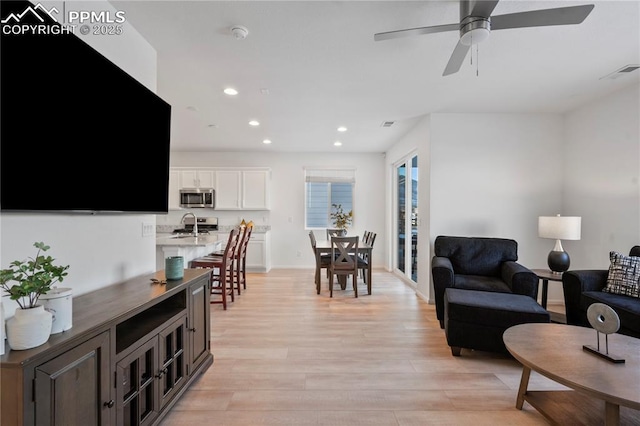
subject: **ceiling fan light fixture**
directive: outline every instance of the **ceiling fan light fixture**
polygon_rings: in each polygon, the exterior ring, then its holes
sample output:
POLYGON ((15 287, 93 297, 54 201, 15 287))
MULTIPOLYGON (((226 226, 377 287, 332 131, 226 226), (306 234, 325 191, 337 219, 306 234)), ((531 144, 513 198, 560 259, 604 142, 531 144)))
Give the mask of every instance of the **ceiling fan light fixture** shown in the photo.
POLYGON ((490 25, 490 21, 487 19, 478 19, 470 22, 463 26, 460 31, 460 42, 464 45, 469 46, 478 44, 484 41, 489 37, 491 30, 490 25))

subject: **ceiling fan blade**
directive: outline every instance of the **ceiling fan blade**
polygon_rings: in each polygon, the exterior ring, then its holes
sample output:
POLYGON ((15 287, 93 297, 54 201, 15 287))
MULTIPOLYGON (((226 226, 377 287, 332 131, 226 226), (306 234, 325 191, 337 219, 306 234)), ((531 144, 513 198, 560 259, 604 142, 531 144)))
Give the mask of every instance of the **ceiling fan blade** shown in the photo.
POLYGON ((594 4, 577 6, 538 10, 501 15, 491 16, 491 29, 495 30, 530 27, 579 24, 583 22, 593 9, 594 4))
POLYGON ((460 25, 457 23, 455 24, 450 24, 434 26, 414 28, 410 29, 399 30, 387 32, 378 33, 374 35, 374 40, 378 41, 399 38, 409 36, 419 35, 443 32, 450 31, 457 31, 460 29, 460 25))
POLYGON ((498 0, 476 0, 473 6, 472 11, 470 16, 479 17, 483 17, 487 18, 491 16, 491 14, 495 8, 498 3, 498 0))
POLYGON ((455 48, 443 73, 443 77, 457 72, 460 68, 471 46, 462 44, 459 40, 455 48))

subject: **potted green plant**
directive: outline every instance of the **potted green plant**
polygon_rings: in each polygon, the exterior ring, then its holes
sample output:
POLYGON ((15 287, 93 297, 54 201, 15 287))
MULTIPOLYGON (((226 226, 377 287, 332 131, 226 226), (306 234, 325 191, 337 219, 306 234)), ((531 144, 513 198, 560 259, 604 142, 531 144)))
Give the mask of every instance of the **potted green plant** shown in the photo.
POLYGON ((42 254, 51 248, 40 241, 33 244, 38 249, 35 258, 29 258, 25 260, 12 262, 9 268, 0 270, 0 288, 9 295, 10 299, 15 301, 19 307, 15 312, 14 317, 7 320, 7 339, 10 347, 14 350, 29 349, 41 345, 47 341, 51 332, 52 322, 52 316, 43 306, 38 304, 39 297, 51 290, 51 286, 57 282, 61 282, 68 273, 69 265, 63 266, 54 265, 54 258, 42 254), (11 281, 17 284, 10 285, 11 281))
POLYGON ((332 204, 332 211, 330 216, 333 221, 335 228, 341 229, 346 231, 347 227, 352 224, 353 218, 353 211, 351 210, 348 212, 344 212, 343 208, 341 204, 332 204))

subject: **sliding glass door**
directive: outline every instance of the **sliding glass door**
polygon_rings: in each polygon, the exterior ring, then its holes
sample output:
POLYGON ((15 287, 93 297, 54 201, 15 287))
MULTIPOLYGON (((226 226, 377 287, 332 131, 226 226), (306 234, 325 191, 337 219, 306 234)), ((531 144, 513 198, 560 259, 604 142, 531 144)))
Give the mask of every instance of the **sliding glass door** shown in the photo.
POLYGON ((396 252, 395 261, 397 270, 413 281, 417 283, 417 263, 418 213, 418 200, 417 196, 418 188, 418 157, 414 155, 408 157, 396 165, 396 203, 395 214, 396 226, 394 227, 396 246, 396 252))

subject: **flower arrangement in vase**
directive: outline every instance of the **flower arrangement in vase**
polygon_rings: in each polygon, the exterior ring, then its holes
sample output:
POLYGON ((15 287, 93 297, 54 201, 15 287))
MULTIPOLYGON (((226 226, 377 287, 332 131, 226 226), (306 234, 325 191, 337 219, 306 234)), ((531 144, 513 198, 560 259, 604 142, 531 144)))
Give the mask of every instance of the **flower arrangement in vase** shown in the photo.
POLYGON ((61 282, 68 273, 69 265, 63 266, 55 266, 54 259, 41 253, 48 251, 50 247, 41 242, 37 242, 33 244, 38 250, 35 257, 25 260, 12 262, 9 268, 0 270, 0 288, 9 295, 10 299, 15 301, 19 307, 15 312, 15 316, 7 321, 7 338, 10 347, 15 350, 29 349, 41 345, 47 341, 51 332, 52 322, 52 315, 44 309, 43 305, 38 304, 39 297, 51 290, 51 286, 57 282, 61 282), (17 283, 13 285, 8 284, 13 281, 17 283))
POLYGON ((351 210, 348 212, 344 212, 343 208, 341 204, 332 204, 332 211, 330 216, 333 221, 335 228, 346 230, 348 226, 352 224, 353 220, 353 211, 351 210))

